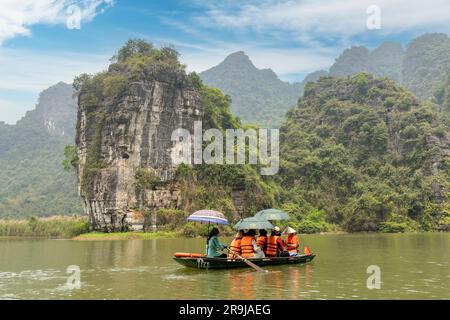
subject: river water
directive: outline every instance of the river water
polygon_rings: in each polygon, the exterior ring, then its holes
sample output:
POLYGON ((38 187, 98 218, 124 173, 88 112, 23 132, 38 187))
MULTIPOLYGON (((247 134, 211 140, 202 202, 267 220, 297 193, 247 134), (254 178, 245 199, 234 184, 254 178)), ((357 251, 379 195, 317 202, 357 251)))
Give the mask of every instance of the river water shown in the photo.
POLYGON ((172 258, 172 252, 201 252, 205 245, 205 239, 172 239, 105 241, 42 240, 36 239, 0 239, 0 299, 450 299, 450 233, 425 233, 421 234, 366 234, 314 235, 300 236, 301 243, 309 246, 317 256, 311 264, 264 267, 270 272, 262 274, 249 269, 219 270, 203 270, 189 269, 178 264, 172 258), (369 289, 367 283, 369 266, 378 266, 380 270, 380 288, 369 289), (68 266, 72 266, 72 277, 69 286, 66 281, 71 274, 66 274, 68 266), (76 282, 79 267, 80 283, 76 282))

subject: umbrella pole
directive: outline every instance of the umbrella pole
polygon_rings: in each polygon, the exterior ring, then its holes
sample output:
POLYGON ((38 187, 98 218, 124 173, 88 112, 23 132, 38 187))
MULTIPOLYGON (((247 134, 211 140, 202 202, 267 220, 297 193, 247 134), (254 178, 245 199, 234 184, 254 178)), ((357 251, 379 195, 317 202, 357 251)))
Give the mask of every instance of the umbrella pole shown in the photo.
POLYGON ((209 243, 208 239, 209 241, 208 236, 209 238, 209 232, 210 222, 208 222, 207 230, 206 243, 206 254, 207 256, 208 252, 209 247, 208 249, 209 244, 208 241, 209 243))

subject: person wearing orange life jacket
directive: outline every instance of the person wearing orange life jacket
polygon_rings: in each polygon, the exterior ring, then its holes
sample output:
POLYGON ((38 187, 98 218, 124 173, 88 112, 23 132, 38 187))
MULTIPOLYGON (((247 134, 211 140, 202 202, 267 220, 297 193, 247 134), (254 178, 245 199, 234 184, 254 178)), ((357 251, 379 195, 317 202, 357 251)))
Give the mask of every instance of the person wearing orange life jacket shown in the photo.
POLYGON ((257 247, 256 242, 255 236, 256 234, 255 230, 249 230, 249 231, 245 233, 241 241, 241 256, 244 258, 253 258, 258 257, 257 253, 259 248, 257 247))
POLYGON ((236 255, 241 255, 241 243, 243 235, 243 231, 241 230, 239 230, 235 237, 232 241, 229 248, 230 250, 229 255, 228 253, 228 258, 233 259, 235 259, 239 257, 236 255))
POLYGON ((285 251, 285 246, 281 238, 281 235, 280 228, 276 226, 272 231, 271 234, 272 235, 268 237, 267 244, 267 248, 265 254, 268 257, 274 257, 283 256, 283 252, 285 251))
POLYGON ((267 231, 263 229, 260 229, 259 231, 259 235, 256 242, 257 246, 259 246, 262 252, 265 252, 267 248, 267 231))
POLYGON ((288 234, 285 242, 286 244, 286 248, 290 256, 293 256, 298 255, 299 251, 298 250, 300 243, 296 234, 296 230, 288 226, 284 232, 284 234, 288 234))

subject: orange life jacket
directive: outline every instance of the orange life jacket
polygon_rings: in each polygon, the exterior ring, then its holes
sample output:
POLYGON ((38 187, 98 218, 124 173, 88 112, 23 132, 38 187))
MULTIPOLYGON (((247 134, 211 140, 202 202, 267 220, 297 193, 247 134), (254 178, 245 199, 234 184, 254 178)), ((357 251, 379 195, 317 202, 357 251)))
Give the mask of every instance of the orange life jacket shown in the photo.
POLYGON ((271 257, 277 257, 278 255, 278 245, 277 240, 281 237, 279 236, 269 236, 267 242, 267 248, 265 254, 266 256, 271 257))
POLYGON ((252 236, 244 236, 241 241, 241 256, 244 258, 250 258, 254 257, 254 251, 252 242, 254 239, 254 237, 252 236))
POLYGON ((307 245, 304 249, 304 254, 308 256, 311 255, 310 249, 307 245))
POLYGON ((294 234, 291 235, 289 235, 286 240, 287 250, 289 252, 293 252, 291 253, 298 252, 298 250, 297 250, 299 246, 299 241, 296 235, 294 234))
POLYGON ((229 248, 231 252, 229 252, 228 257, 229 258, 233 259, 237 258, 236 254, 241 255, 241 242, 242 238, 235 238, 231 243, 229 248))
POLYGON ((267 236, 259 236, 257 239, 256 243, 264 252, 266 251, 267 241, 267 236))

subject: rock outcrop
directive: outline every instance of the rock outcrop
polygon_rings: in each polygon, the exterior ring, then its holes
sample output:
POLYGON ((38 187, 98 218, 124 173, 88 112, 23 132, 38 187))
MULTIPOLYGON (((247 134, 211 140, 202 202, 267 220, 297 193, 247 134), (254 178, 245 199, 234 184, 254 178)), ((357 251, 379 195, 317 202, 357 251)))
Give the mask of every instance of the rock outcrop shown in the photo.
MULTIPOLYGON (((112 97, 103 97, 92 103, 91 90, 82 88, 79 95, 79 106, 76 143, 78 148, 79 166, 78 170, 79 190, 85 209, 89 216, 90 224, 93 229, 106 231, 123 230, 131 226, 134 221, 144 219, 137 212, 167 207, 177 207, 180 203, 180 190, 174 178, 175 166, 170 158, 173 145, 170 137, 175 129, 183 128, 192 132, 194 121, 201 119, 202 113, 200 94, 195 88, 182 68, 147 68, 137 75, 128 78, 128 84, 123 92, 112 97)), ((111 66, 108 74, 114 74, 111 66)))

